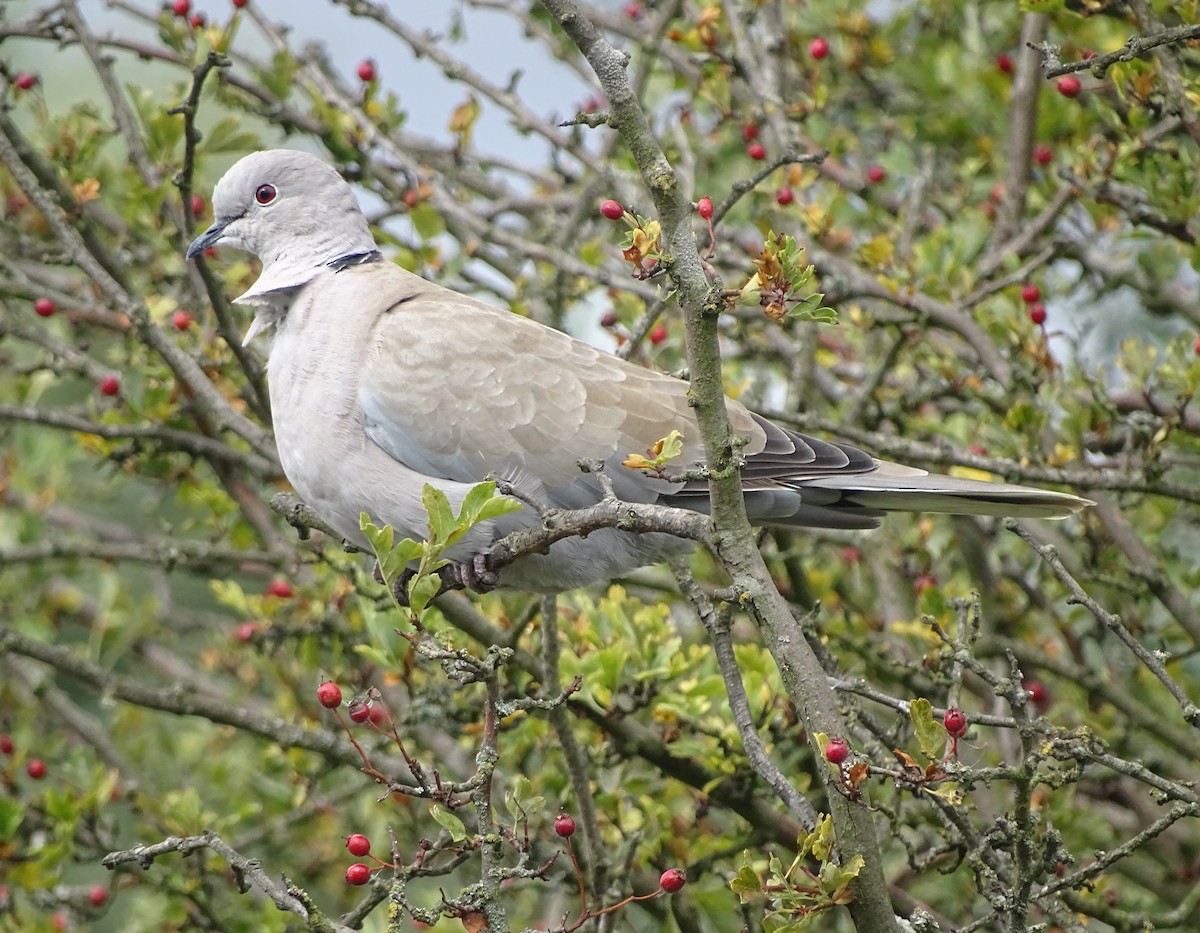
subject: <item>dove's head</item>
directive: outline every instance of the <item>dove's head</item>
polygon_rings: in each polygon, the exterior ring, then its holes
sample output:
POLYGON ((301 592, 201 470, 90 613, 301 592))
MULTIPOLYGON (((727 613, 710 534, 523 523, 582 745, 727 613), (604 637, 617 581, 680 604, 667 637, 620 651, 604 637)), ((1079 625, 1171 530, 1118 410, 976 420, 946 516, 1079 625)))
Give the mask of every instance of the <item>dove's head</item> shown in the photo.
POLYGON ((311 279, 317 269, 345 258, 375 251, 377 247, 352 189, 331 166, 314 155, 294 150, 266 150, 246 156, 229 169, 216 186, 213 196, 214 224, 191 243, 186 254, 189 260, 207 248, 220 244, 243 249, 258 256, 263 264, 262 277, 252 293, 299 286, 311 279))

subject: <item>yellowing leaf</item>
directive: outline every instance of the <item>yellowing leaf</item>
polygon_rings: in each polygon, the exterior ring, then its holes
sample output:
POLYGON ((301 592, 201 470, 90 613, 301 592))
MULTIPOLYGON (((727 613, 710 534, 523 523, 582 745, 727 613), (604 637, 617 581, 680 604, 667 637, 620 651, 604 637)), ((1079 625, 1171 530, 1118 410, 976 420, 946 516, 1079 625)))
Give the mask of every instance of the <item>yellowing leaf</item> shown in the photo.
POLYGON ((449 130, 457 136, 459 149, 467 148, 473 128, 481 112, 481 108, 477 99, 472 94, 468 100, 456 107, 452 113, 449 123, 449 130))
POLYGON ((877 267, 891 265, 894 257, 894 242, 891 236, 880 235, 875 237, 859 248, 858 253, 865 263, 872 267, 877 267))
POLYGON ((646 452, 646 456, 639 454, 631 454, 627 456, 622 465, 629 469, 659 470, 671 460, 677 458, 682 452, 683 435, 678 430, 672 430, 667 436, 656 441, 646 452))
POLYGON ((924 698, 918 698, 911 703, 909 713, 916 737, 924 755, 931 761, 939 760, 946 741, 946 728, 934 719, 931 702, 924 698))
POLYGON ((81 203, 85 203, 99 198, 100 190, 100 184, 98 180, 93 178, 89 178, 77 183, 73 187, 73 191, 77 200, 81 203))
POLYGON ((973 468, 953 466, 947 471, 949 475, 963 478, 979 480, 987 482, 994 480, 994 475, 987 471, 973 468))

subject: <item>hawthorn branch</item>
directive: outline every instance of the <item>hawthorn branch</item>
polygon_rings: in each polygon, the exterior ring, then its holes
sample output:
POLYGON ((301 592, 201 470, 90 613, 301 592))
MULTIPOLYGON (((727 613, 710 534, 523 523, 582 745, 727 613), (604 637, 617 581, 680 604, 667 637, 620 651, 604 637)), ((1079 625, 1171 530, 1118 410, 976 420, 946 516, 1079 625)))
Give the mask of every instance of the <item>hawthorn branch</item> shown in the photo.
POLYGON ((1072 73, 1090 71, 1096 78, 1102 78, 1111 66, 1120 62, 1129 62, 1160 46, 1171 44, 1183 44, 1200 37, 1200 25, 1190 25, 1166 29, 1160 32, 1143 36, 1130 36, 1121 48, 1109 53, 1094 56, 1074 62, 1063 63, 1060 58, 1062 50, 1061 46, 1047 42, 1030 42, 1029 47, 1041 55, 1044 78, 1049 79, 1072 73))
POLYGON ((108 99, 114 119, 129 150, 130 157, 141 178, 148 188, 155 188, 160 180, 160 173, 152 161, 134 114, 111 67, 111 59, 103 53, 101 45, 87 27, 76 0, 63 0, 62 9, 74 32, 77 40, 89 58, 108 99))
MULTIPOLYGON (((586 754, 574 734, 565 704, 556 704, 549 710, 549 719, 557 737, 566 762, 568 775, 581 820, 592 889, 598 897, 603 895, 607 887, 609 861, 600 831, 595 801, 592 791, 592 771, 586 754)), ((546 693, 551 696, 561 696, 563 691, 559 670, 561 649, 557 615, 557 601, 552 595, 541 599, 542 682, 546 693)))
POLYGON ((1007 253, 1008 242, 1018 225, 1018 220, 1024 213, 1027 191, 1032 171, 1032 152, 1035 139, 1040 85, 1035 72, 1036 56, 1033 45, 1045 35, 1047 19, 1044 14, 1032 13, 1024 15, 1022 22, 1021 44, 1015 69, 1010 110, 1010 133, 1007 150, 1007 167, 1004 190, 991 237, 992 247, 988 253, 1007 253))
MULTIPOLYGON (((263 369, 244 344, 231 316, 229 303, 225 299, 221 281, 214 275, 205 256, 201 255, 194 260, 193 268, 203 284, 217 320, 217 329, 245 374, 250 388, 249 399, 257 416, 265 422, 270 422, 270 402, 263 369)), ((174 179, 180 195, 184 220, 179 229, 191 236, 194 232, 196 219, 192 211, 192 195, 197 146, 202 135, 195 125, 202 90, 209 75, 229 70, 230 60, 223 55, 210 51, 206 59, 193 69, 191 87, 185 101, 169 112, 184 117, 184 151, 183 162, 174 179)))
POLYGON ((132 862, 146 870, 159 857, 176 851, 185 857, 199 850, 210 849, 224 860, 236 876, 241 894, 255 888, 267 895, 279 910, 295 914, 304 921, 308 929, 320 933, 353 933, 353 929, 328 919, 316 908, 308 894, 284 877, 281 883, 275 881, 266 871, 258 859, 243 855, 224 842, 216 832, 208 830, 199 835, 184 837, 171 836, 153 845, 138 845, 128 849, 110 853, 103 858, 102 863, 106 868, 113 869, 132 862))
POLYGON ((794 786, 770 758, 758 733, 730 638, 730 613, 726 610, 718 612, 682 561, 672 560, 671 568, 682 591, 692 604, 708 632, 725 686, 732 713, 748 759, 755 772, 771 787, 807 831, 812 831, 818 820, 816 809, 794 786))
POLYGON ((23 564, 39 564, 49 560, 88 559, 107 561, 128 561, 162 566, 166 570, 181 568, 201 572, 227 571, 231 569, 261 572, 286 566, 290 560, 289 554, 263 551, 249 551, 197 541, 174 539, 135 541, 58 540, 29 545, 18 545, 0 548, 0 568, 23 564))
MULTIPOLYGON (((12 405, 0 404, 0 421, 33 423, 111 440, 129 440, 160 445, 165 449, 183 452, 208 460, 224 462, 266 480, 278 479, 282 476, 277 465, 249 451, 239 451, 218 440, 199 434, 154 424, 126 424, 97 422, 63 409, 42 408, 34 405, 12 405)), ((0 325, 0 334, 5 329, 0 325)))

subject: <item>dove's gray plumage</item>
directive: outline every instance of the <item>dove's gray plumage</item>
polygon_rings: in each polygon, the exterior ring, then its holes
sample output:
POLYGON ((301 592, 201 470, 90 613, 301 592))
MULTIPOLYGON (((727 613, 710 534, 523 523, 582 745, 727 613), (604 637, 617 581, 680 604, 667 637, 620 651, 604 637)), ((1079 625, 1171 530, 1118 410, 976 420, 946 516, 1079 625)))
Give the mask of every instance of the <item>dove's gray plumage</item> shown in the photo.
MULTIPOLYGON (((684 454, 670 465, 684 470, 702 464, 703 450, 685 383, 621 360, 555 330, 427 282, 382 258, 351 188, 328 164, 303 152, 275 150, 252 154, 233 165, 214 191, 215 223, 188 248, 189 258, 216 242, 245 249, 262 259, 262 276, 238 301, 259 307, 249 335, 272 330, 268 375, 277 443, 286 475, 303 499, 346 539, 362 543, 358 514, 365 511, 403 536, 421 537, 427 525, 420 492, 427 482, 445 491, 456 508, 468 489, 492 472, 506 477, 527 497, 555 507, 579 507, 598 501, 599 487, 576 464, 580 458, 603 460, 621 498, 703 510, 708 506, 704 484, 673 482, 619 465, 676 429, 684 435, 684 454)), ((873 458, 858 449, 786 431, 730 400, 728 410, 735 430, 747 439, 743 476, 749 514, 758 523, 849 528, 874 528, 885 511, 896 510, 1061 518, 1091 503, 1072 494, 935 475, 873 458)), ((666 536, 604 531, 554 544, 547 554, 523 559, 501 571, 502 584, 555 592, 618 575, 687 546, 666 536)), ((450 554, 460 559, 487 549, 496 538, 537 518, 529 508, 475 528, 450 554)))

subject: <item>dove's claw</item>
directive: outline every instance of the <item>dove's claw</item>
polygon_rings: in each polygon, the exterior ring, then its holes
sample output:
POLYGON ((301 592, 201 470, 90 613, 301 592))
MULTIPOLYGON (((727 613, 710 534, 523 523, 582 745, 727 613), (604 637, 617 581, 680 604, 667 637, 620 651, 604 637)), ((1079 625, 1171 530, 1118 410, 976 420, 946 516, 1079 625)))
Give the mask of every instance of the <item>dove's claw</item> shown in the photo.
MULTIPOLYGON (((479 552, 464 562, 447 564, 438 569, 436 573, 441 580, 437 595, 456 590, 468 589, 481 594, 489 592, 498 585, 498 574, 487 567, 487 555, 479 552)), ((407 568, 395 580, 392 587, 393 594, 400 605, 405 608, 409 605, 408 596, 409 583, 417 571, 413 568, 407 568)), ((374 573, 377 582, 384 582, 377 563, 374 573)))
POLYGON ((481 594, 489 592, 498 585, 498 574, 487 567, 487 555, 483 553, 476 553, 467 561, 460 563, 453 564, 454 575, 458 584, 462 587, 481 594))

